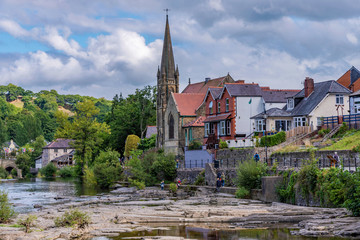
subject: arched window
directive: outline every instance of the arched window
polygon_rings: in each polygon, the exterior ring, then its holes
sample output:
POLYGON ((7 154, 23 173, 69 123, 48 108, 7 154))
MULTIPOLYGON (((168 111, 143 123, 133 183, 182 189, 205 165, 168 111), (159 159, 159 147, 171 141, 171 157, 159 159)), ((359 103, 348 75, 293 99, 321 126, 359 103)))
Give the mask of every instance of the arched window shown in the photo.
POLYGON ((172 115, 173 114, 169 114, 169 139, 174 139, 174 119, 172 115))

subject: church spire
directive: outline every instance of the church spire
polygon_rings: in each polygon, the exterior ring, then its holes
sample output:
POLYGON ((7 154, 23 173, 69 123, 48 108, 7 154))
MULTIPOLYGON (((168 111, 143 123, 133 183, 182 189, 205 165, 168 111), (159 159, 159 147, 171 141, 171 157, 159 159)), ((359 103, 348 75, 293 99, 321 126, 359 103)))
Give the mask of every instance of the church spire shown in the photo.
POLYGON ((175 66, 173 52, 171 39, 169 23, 168 18, 168 13, 166 16, 166 23, 165 30, 163 47, 161 65, 161 76, 165 74, 167 78, 174 78, 175 70, 175 66))

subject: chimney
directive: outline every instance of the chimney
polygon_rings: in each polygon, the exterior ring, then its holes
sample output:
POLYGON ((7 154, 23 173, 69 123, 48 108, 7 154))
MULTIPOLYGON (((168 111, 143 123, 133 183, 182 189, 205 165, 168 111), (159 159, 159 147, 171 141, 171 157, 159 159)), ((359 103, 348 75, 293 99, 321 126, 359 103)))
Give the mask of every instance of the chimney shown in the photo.
POLYGON ((206 79, 205 77, 205 84, 212 78, 207 77, 206 79))
POLYGON ((305 82, 304 80, 304 85, 305 97, 308 97, 314 90, 314 80, 312 78, 306 77, 305 82))

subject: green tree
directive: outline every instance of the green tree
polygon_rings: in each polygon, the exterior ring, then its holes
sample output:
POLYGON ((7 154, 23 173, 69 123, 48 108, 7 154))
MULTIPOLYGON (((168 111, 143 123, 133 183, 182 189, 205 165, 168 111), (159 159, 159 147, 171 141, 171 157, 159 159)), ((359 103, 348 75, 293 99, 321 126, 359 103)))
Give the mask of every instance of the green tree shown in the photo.
POLYGON ((31 162, 32 164, 30 156, 26 153, 21 154, 17 155, 15 163, 16 163, 17 167, 21 169, 22 171, 22 175, 26 177, 30 172, 31 162))

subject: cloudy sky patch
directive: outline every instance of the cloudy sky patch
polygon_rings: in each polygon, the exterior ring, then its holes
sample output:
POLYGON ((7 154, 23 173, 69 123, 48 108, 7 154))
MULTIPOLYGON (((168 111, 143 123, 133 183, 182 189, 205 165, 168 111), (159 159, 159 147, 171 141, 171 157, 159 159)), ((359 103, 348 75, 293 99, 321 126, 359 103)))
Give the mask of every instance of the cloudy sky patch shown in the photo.
POLYGON ((234 79, 241 79, 274 88, 301 88, 301 82, 308 76, 320 81, 338 78, 352 66, 360 67, 359 47, 360 23, 360 5, 354 0, 345 0, 340 3, 332 0, 306 1, 295 1, 277 0, 273 1, 251 0, 240 1, 232 0, 181 0, 177 1, 155 0, 137 0, 133 1, 117 0, 99 1, 78 0, 48 1, 6 0, 0 2, 0 84, 12 83, 34 91, 54 89, 63 94, 75 94, 88 95, 110 99, 116 94, 122 92, 125 96, 146 85, 156 85, 157 68, 160 63, 165 23, 165 14, 164 9, 169 8, 169 18, 175 59, 180 71, 180 89, 184 89, 190 77, 191 82, 203 81, 207 77, 215 78, 230 73, 234 79))

